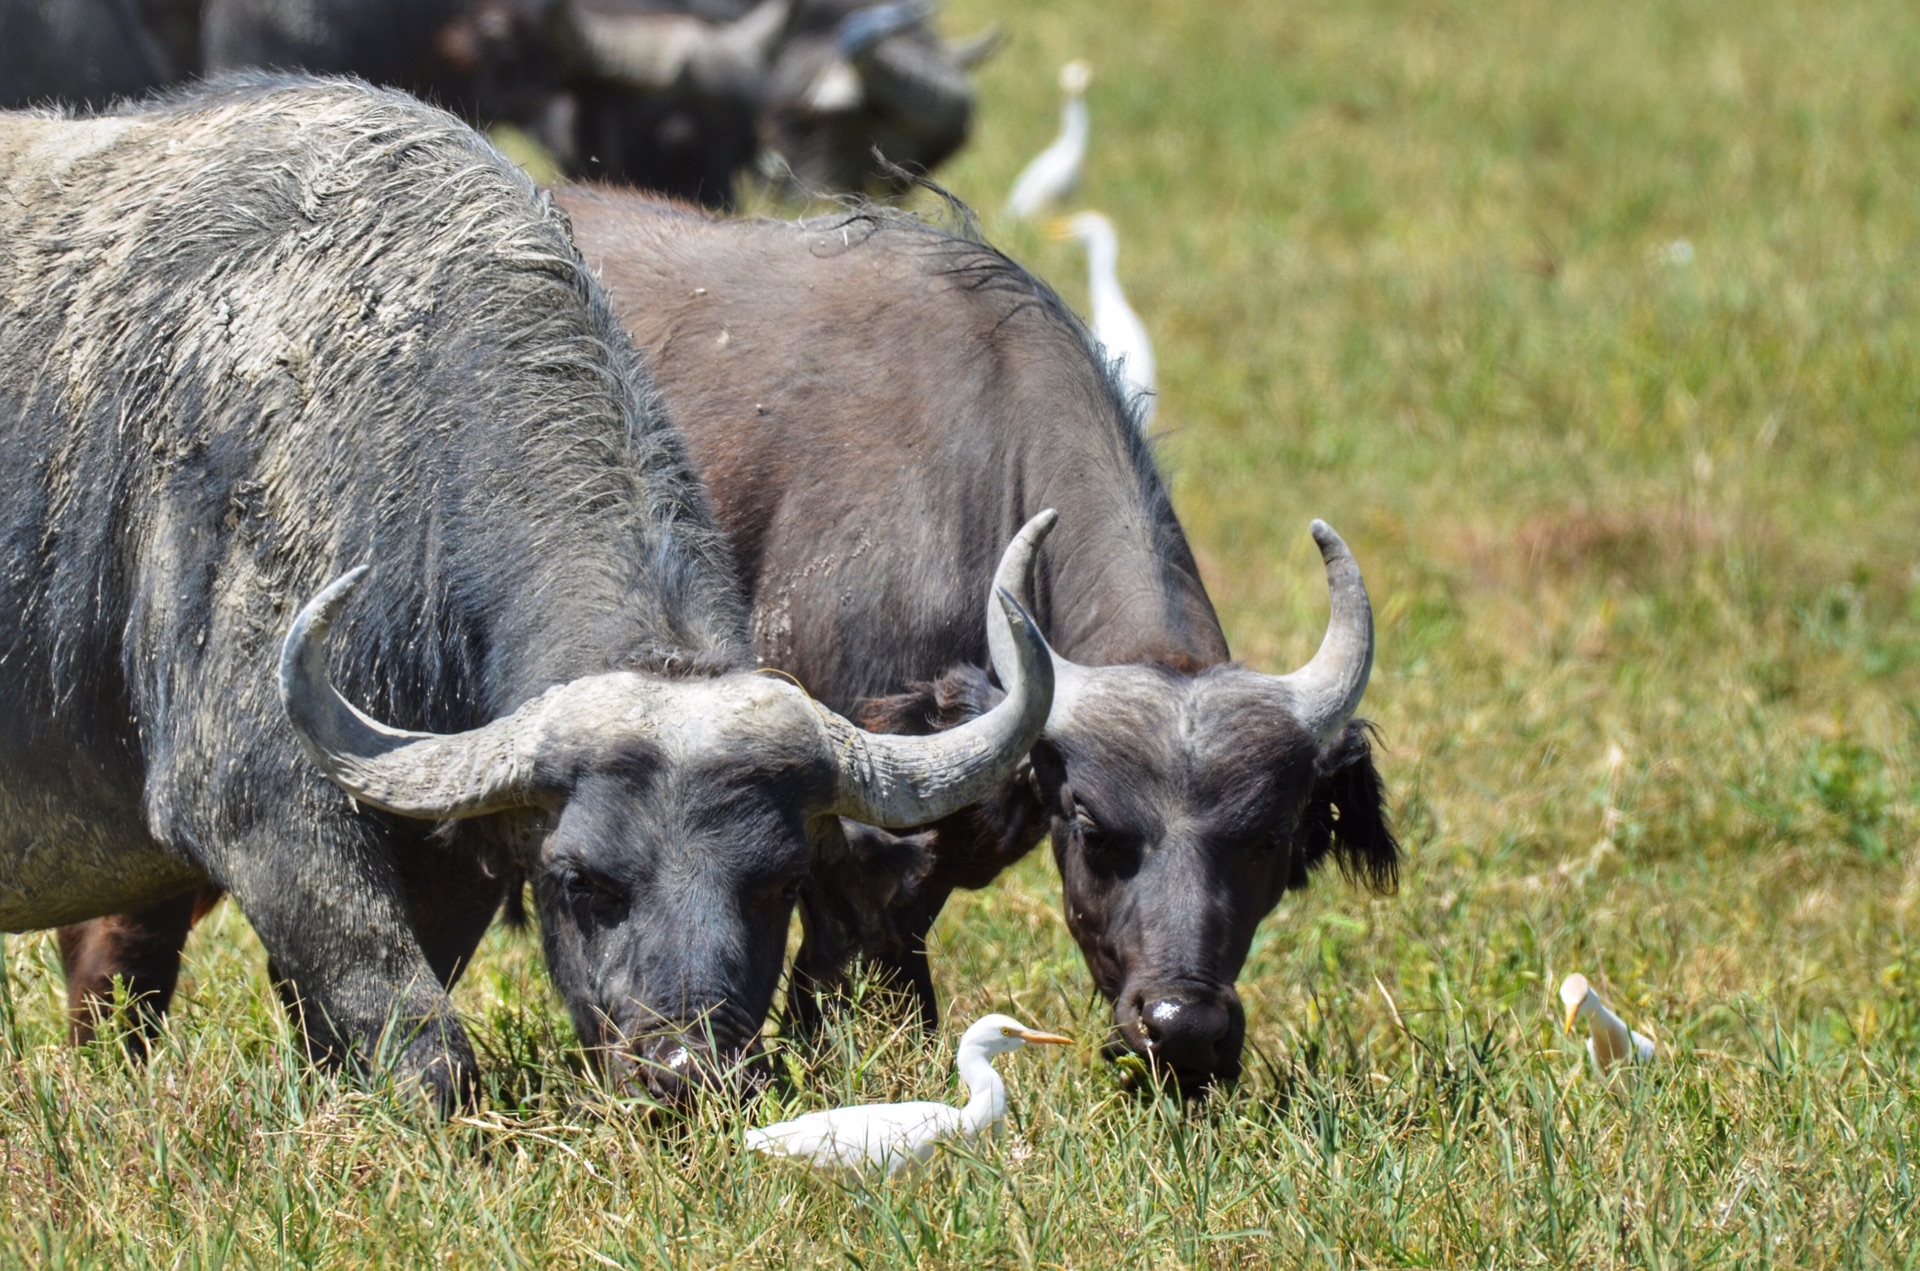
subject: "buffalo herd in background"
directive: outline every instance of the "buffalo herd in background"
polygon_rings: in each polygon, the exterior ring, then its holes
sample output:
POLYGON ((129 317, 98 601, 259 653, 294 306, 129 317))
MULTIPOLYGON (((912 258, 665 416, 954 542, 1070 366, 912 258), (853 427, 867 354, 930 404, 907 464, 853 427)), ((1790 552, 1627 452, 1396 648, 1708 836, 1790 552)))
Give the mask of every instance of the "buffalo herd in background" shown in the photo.
POLYGON ((979 240, 877 206, 801 223, 729 220, 610 181, 721 203, 757 149, 813 188, 880 189, 898 173, 873 157, 931 165, 965 138, 970 54, 932 36, 923 6, 808 0, 654 6, 610 0, 384 3, 373 0, 0 0, 0 86, 12 102, 105 102, 197 72, 249 65, 357 73, 535 133, 569 168, 610 182, 540 193, 476 134, 401 93, 257 70, 91 115, 0 115, 0 429, 0 931, 57 926, 80 1038, 122 982, 137 1006, 136 1048, 164 1014, 192 919, 225 890, 254 926, 316 1058, 371 1057, 454 1101, 473 1085, 474 1057, 446 996, 491 920, 530 885, 549 969, 596 1064, 666 1100, 753 1071, 796 904, 805 934, 789 981, 787 1027, 808 1030, 857 963, 888 975, 936 1020, 926 935, 953 889, 983 887, 1044 837, 1060 866, 1067 922, 1115 1016, 1109 1052, 1137 1054, 1186 1090, 1239 1074, 1246 1018, 1234 985, 1260 920, 1322 864, 1387 890, 1400 861, 1359 707, 1373 659, 1372 611, 1353 556, 1316 521, 1333 607, 1318 653, 1291 675, 1234 664, 1129 396, 1087 331, 1046 285, 979 240))
POLYGON ((955 44, 933 34, 926 0, 474 0, 0 0, 0 106, 16 109, 54 102, 97 106, 165 86, 253 67, 353 76, 403 90, 452 110, 479 126, 512 124, 538 140, 570 176, 610 180, 714 206, 730 206, 737 174, 755 164, 804 190, 885 193, 905 170, 930 170, 960 148, 969 133, 974 97, 967 71, 994 46, 992 32, 955 44))

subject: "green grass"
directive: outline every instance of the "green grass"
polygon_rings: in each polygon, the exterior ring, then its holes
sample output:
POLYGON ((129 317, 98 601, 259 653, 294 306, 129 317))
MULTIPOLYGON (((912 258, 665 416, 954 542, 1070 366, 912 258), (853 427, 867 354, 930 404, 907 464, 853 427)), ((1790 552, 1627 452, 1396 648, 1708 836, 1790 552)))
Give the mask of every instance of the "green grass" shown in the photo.
MULTIPOLYGON (((1007 1060, 1015 1111, 1008 1137, 905 1187, 849 1191, 735 1152, 741 1114, 711 1107, 688 1127, 654 1128, 585 1078, 528 938, 496 930, 457 997, 488 1057, 485 1109, 455 1126, 432 1125, 406 1099, 300 1070, 250 936, 230 909, 195 939, 172 1035, 147 1068, 60 1046, 58 971, 46 936, 6 942, 12 1014, 0 1033, 0 1262, 703 1265, 1912 1265, 1919 1257, 1920 853, 1920 86, 1920 12, 1900 2, 1304 3, 954 3, 941 19, 955 33, 1001 16, 1014 38, 987 70, 977 142, 942 175, 1013 252, 1083 300, 1077 254, 993 217, 1015 171, 1055 129, 1054 68, 1074 54, 1094 61, 1094 143, 1082 201, 1116 219, 1126 286, 1156 338, 1164 386, 1159 418, 1177 499, 1238 654, 1271 671, 1306 659, 1326 605, 1305 522, 1325 515, 1356 549, 1376 599, 1380 658, 1368 698, 1411 862, 1399 897, 1372 901, 1328 878, 1267 920, 1246 970, 1250 1072, 1238 1089, 1190 1112, 1118 1092, 1093 1056, 1102 1025, 1043 854, 950 908, 937 931, 937 973, 955 1016, 998 1007, 1087 1038, 1073 1053, 1007 1060), (1553 986, 1578 968, 1662 1043, 1662 1062, 1635 1080, 1599 1085, 1553 1026, 1553 986)), ((951 1095, 950 1037, 928 1046, 868 1014, 790 1062, 802 1085, 749 1119, 845 1100, 951 1095)))

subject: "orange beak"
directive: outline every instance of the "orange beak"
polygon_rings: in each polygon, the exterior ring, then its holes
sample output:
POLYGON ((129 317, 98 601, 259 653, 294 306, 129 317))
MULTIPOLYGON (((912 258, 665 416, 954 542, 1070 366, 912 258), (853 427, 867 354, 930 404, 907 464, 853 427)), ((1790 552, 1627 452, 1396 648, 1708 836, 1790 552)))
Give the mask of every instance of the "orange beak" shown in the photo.
POLYGON ((1060 1045, 1072 1045, 1072 1039, 1062 1035, 1026 1030, 1020 1030, 1017 1035, 1024 1041, 1030 1043, 1060 1045))
POLYGON ((1065 242, 1073 240, 1075 236, 1070 219, 1065 217, 1060 217, 1049 220, 1043 227, 1043 235, 1046 240, 1054 242, 1065 242))
POLYGON ((1571 1035, 1578 1018, 1580 1007, 1583 1003, 1577 1003, 1567 1009, 1564 1020, 1563 1035, 1571 1035))

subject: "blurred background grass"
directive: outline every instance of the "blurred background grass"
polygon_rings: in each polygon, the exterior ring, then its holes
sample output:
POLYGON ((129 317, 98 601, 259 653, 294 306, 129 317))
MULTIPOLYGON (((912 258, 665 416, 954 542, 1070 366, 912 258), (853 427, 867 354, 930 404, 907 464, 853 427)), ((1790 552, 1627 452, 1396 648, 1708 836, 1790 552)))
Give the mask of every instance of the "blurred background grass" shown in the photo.
MULTIPOLYGON (((1057 130, 1057 66, 1092 60, 1092 140, 1080 199, 1117 223, 1124 285, 1155 338, 1163 388, 1157 422, 1178 505, 1238 656, 1267 671, 1304 662, 1324 625, 1325 592, 1305 523, 1326 516, 1355 548, 1375 597, 1380 655, 1367 701, 1411 862, 1399 897, 1370 901, 1329 877, 1266 922, 1243 977, 1252 1045, 1242 1086, 1191 1112, 1116 1093, 1092 1057, 1104 1016, 1061 920, 1052 863, 1040 851, 990 891, 957 898, 937 928, 935 966, 952 1016, 1000 1007, 1089 1039, 1068 1062, 1016 1058, 1010 1138, 907 1188, 844 1191, 733 1152, 741 1114, 709 1108, 692 1127, 659 1133, 593 1093, 527 937, 496 931, 457 996, 489 1056, 486 1112, 448 1130, 424 1124, 406 1102, 298 1071, 251 938, 231 910, 194 939, 173 1038, 147 1071, 59 1047, 58 977, 48 937, 6 942, 15 1017, 0 1070, 0 1256, 19 1261, 712 1263, 912 1265, 1913 1264, 1920 901, 1920 286, 1920 11, 1893 2, 1341 3, 953 0, 940 21, 950 35, 1001 20, 1012 38, 984 71, 976 140, 939 178, 980 211, 989 236, 1085 305, 1081 256, 995 214, 1015 173, 1057 130), (1602 1089, 1553 1026, 1552 987, 1577 968, 1663 1047, 1657 1071, 1602 1089)), ((841 1100, 952 1095, 949 1056, 866 1016, 790 1062, 805 1083, 749 1120, 841 1100)))

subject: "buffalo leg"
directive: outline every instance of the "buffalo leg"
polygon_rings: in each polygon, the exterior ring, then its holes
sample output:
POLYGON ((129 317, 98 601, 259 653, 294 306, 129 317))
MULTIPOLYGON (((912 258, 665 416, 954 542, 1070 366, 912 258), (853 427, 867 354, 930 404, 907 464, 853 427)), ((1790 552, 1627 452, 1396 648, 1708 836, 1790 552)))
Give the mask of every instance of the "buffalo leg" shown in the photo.
POLYGON ((89 1044, 113 1011, 115 979, 124 985, 133 1024, 123 1037, 132 1057, 144 1059, 162 1024, 176 985, 183 946, 195 916, 196 893, 189 892, 133 913, 113 915, 59 928, 58 941, 68 988, 70 1035, 75 1045, 89 1044))
POLYGON ((229 842, 217 869, 269 953, 271 974, 300 1026, 309 1058, 324 1066, 388 1067, 399 1081, 415 1083, 444 1114, 473 1098, 478 1068, 472 1047, 413 928, 392 849, 373 828, 348 813, 344 806, 322 810, 305 823, 287 827, 299 849, 279 850, 265 839, 269 827, 229 842))
POLYGON ((845 999, 850 966, 858 959, 874 979, 904 995, 924 1028, 931 1030, 938 1025, 938 1006, 924 940, 948 892, 939 888, 937 898, 916 888, 912 897, 890 896, 880 903, 850 904, 846 880, 816 876, 803 887, 801 899, 802 942, 790 974, 785 1023, 787 1033, 804 1038, 817 1032, 829 1004, 845 999))

